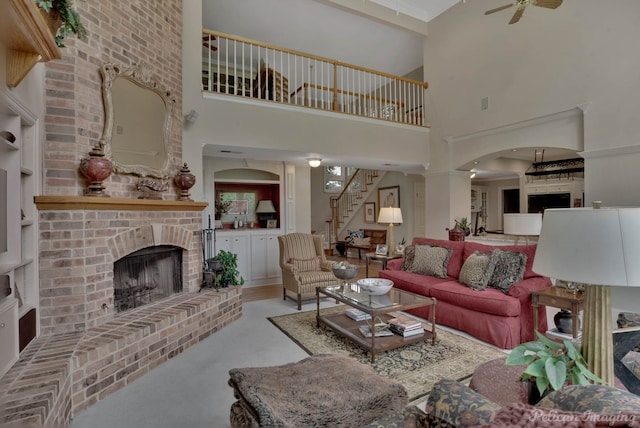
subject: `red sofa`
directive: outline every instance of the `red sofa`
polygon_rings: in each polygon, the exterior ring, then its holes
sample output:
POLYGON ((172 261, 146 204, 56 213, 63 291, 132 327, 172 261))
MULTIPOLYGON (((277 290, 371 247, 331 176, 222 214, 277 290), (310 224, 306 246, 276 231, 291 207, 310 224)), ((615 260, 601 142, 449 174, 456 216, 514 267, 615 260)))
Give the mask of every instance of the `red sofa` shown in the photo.
MULTIPOLYGON (((534 340, 533 325, 533 309, 531 303, 531 291, 551 286, 549 278, 538 275, 531 270, 537 245, 506 245, 496 246, 464 241, 451 241, 426 238, 414 238, 411 245, 428 245, 451 248, 452 254, 447 269, 448 278, 438 278, 401 270, 402 259, 389 260, 386 270, 380 270, 379 277, 392 280, 395 287, 418 294, 436 298, 436 323, 452 327, 464 331, 477 338, 504 349, 511 349, 521 343, 534 340), (491 288, 481 291, 477 291, 459 283, 457 279, 463 264, 467 257, 477 250, 483 253, 488 253, 495 248, 525 253, 527 257, 524 279, 512 285, 507 294, 499 290, 491 288)), ((546 308, 542 305, 538 309, 539 330, 546 331, 547 327, 546 308)), ((430 307, 408 310, 413 314, 426 319, 430 318, 430 307)))

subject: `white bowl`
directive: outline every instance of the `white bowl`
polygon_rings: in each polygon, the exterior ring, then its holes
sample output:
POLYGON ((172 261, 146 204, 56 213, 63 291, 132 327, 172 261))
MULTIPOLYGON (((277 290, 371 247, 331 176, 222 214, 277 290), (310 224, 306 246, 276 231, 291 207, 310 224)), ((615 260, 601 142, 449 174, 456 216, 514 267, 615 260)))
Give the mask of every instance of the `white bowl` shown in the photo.
POLYGON ((392 288, 394 284, 391 280, 387 279, 379 278, 365 278, 357 281, 357 285, 359 286, 361 290, 371 295, 384 295, 392 288))

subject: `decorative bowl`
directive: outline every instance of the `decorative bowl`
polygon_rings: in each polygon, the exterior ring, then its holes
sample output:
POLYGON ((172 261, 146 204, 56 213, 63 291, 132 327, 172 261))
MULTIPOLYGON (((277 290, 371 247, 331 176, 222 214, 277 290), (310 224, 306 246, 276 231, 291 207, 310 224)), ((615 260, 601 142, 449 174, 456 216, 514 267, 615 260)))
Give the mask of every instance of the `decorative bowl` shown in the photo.
POLYGON ((359 267, 356 265, 343 265, 337 264, 332 267, 332 271, 334 275, 338 278, 346 281, 353 278, 357 276, 359 267))
POLYGON ((387 293, 394 285, 393 281, 388 279, 378 278, 365 278, 357 281, 357 285, 365 292, 371 295, 383 295, 387 293))

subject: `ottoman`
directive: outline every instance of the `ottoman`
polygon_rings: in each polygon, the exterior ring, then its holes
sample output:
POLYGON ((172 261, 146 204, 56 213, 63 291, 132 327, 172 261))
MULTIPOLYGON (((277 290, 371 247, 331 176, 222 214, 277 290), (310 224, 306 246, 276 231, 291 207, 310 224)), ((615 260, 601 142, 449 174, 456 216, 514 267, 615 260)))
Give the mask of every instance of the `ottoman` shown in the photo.
POLYGON ((232 406, 230 417, 232 427, 347 427, 362 426, 393 413, 402 412, 408 402, 407 393, 403 386, 377 374, 372 368, 349 358, 335 355, 317 355, 286 365, 267 367, 239 368, 231 369, 229 383, 237 400, 232 406))
POLYGON ((475 369, 470 382, 469 387, 495 403, 504 406, 516 403, 528 403, 528 389, 525 383, 521 382, 520 377, 528 365, 505 365, 506 357, 492 360, 482 364, 475 369))

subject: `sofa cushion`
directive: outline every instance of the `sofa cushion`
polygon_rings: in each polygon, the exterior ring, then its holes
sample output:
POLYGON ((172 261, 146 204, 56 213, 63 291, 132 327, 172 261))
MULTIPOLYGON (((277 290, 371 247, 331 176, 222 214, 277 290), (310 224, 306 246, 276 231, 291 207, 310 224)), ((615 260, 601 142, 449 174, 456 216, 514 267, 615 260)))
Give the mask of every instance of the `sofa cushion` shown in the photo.
POLYGON ((520 316, 522 311, 520 301, 513 297, 507 295, 496 289, 488 288, 480 292, 473 290, 466 286, 456 281, 447 281, 449 282, 437 283, 430 287, 430 297, 434 297, 440 302, 446 302, 459 307, 463 307, 474 311, 509 317, 515 317, 520 316))
POLYGON ((394 283, 394 288, 405 290, 411 292, 425 296, 430 296, 432 287, 437 284, 449 282, 455 282, 450 278, 438 278, 431 276, 413 273, 411 272, 399 270, 379 270, 379 277, 392 280, 394 283))
POLYGON ((352 245, 357 246, 362 246, 369 247, 371 244, 371 239, 372 238, 368 237, 363 238, 357 237, 353 239, 352 245))
POLYGON ((484 290, 486 287, 492 272, 486 275, 485 273, 489 264, 489 255, 476 251, 466 259, 460 271, 459 282, 475 290, 484 290))
POLYGON ((345 240, 346 244, 353 244, 354 240, 357 238, 364 238, 365 234, 363 230, 348 230, 348 234, 345 240))
POLYGON ((493 249, 490 253, 487 271, 492 271, 491 276, 486 286, 498 289, 505 293, 507 293, 511 285, 523 279, 527 258, 526 254, 512 251, 507 251, 500 249, 493 249))
POLYGON ((529 245, 505 245, 495 246, 483 244, 475 242, 465 242, 464 248, 463 259, 464 261, 470 255, 477 251, 484 253, 490 253, 490 251, 497 248, 508 251, 513 251, 523 253, 527 256, 526 268, 524 274, 524 279, 540 276, 532 271, 533 261, 534 261, 537 245, 533 244, 529 245))
POLYGON ((463 254, 465 246, 465 241, 453 241, 415 237, 412 242, 412 245, 429 245, 447 248, 451 248, 452 252, 447 269, 447 276, 454 278, 458 278, 463 262, 463 254))
POLYGON ((435 383, 429 394, 426 405, 426 412, 457 427, 474 426, 489 423, 500 410, 500 406, 460 383, 449 379, 442 379, 435 383))
POLYGON ((447 268, 452 251, 450 248, 438 247, 434 247, 423 245, 415 246, 415 253, 413 262, 410 271, 416 273, 433 276, 440 278, 447 278, 447 268))

